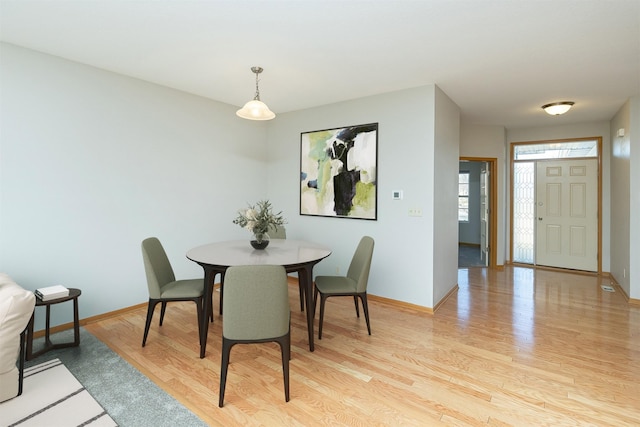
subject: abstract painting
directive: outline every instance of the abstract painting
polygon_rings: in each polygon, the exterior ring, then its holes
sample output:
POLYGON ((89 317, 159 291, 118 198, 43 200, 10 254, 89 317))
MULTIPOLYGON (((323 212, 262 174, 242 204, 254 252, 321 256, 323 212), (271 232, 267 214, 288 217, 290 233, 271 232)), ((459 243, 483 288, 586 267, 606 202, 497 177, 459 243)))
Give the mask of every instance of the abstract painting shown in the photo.
POLYGON ((325 216, 377 220, 377 145, 378 123, 359 125, 301 133, 300 202, 300 215, 325 216))

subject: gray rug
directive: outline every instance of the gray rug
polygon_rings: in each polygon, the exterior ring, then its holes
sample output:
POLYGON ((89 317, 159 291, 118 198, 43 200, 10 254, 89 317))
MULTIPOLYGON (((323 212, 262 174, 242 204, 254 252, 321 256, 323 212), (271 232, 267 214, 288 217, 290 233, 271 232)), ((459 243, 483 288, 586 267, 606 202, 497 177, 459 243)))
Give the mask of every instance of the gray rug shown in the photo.
POLYGON ((458 267, 460 268, 480 266, 485 267, 485 263, 481 259, 480 248, 479 246, 459 245, 458 258, 458 267))
MULTIPOLYGON (((28 362, 25 366, 33 366, 49 360, 58 358, 88 391, 106 410, 120 427, 142 427, 207 426, 204 422, 180 403, 156 385, 139 371, 119 356, 85 329, 81 328, 81 346, 50 351, 28 362)), ((67 330, 51 336, 52 342, 73 341, 73 330, 67 330)), ((44 338, 34 340, 34 351, 41 347, 44 338)))
POLYGON ((25 369, 22 395, 4 402, 0 403, 0 425, 11 427, 71 426, 112 427, 117 427, 117 424, 64 365, 58 358, 25 369))

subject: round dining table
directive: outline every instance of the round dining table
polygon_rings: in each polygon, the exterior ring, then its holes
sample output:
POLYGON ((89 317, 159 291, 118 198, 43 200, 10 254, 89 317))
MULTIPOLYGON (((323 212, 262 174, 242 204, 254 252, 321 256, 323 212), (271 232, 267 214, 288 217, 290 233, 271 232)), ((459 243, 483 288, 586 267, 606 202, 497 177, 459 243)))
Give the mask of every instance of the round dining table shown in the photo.
MULTIPOLYGON (((307 241, 284 239, 272 239, 266 249, 254 249, 247 240, 224 241, 202 245, 189 250, 186 255, 188 259, 200 265, 204 270, 205 301, 200 332, 200 359, 205 356, 208 333, 209 319, 213 317, 211 301, 214 285, 215 276, 220 273, 222 282, 227 267, 246 265, 282 265, 288 273, 297 272, 301 287, 304 288, 309 346, 310 351, 314 351, 314 336, 313 331, 315 307, 314 303, 313 274, 313 267, 319 262, 331 254, 331 250, 324 246, 307 241)), ((221 292, 221 305, 223 297, 223 292, 221 292)))

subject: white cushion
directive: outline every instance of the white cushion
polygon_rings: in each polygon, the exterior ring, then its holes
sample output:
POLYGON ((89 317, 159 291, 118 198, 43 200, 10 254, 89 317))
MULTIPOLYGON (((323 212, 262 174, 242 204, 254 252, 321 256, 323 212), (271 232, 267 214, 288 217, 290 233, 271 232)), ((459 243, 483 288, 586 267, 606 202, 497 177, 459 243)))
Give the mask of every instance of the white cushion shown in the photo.
POLYGON ((0 273, 0 402, 16 396, 18 392, 18 378, 19 373, 16 364, 18 357, 20 345, 20 335, 27 325, 33 312, 35 304, 35 295, 19 286, 5 273, 0 273))

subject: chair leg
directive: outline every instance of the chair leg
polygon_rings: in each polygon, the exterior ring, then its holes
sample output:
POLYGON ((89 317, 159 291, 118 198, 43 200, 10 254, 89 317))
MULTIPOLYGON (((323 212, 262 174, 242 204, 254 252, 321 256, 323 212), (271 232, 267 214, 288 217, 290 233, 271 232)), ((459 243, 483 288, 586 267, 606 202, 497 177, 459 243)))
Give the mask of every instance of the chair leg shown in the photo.
POLYGON ((290 398, 289 385, 289 371, 290 349, 290 330, 285 336, 280 338, 276 340, 280 346, 281 350, 282 358, 283 373, 285 396, 285 401, 289 402, 290 398))
POLYGON ((366 292, 359 295, 362 302, 364 312, 368 331, 368 334, 371 335, 371 331, 370 324, 368 308, 367 300, 367 296, 366 292))
POLYGON ((324 314, 325 302, 327 297, 323 294, 320 295, 321 299, 320 308, 319 328, 319 332, 318 339, 322 339, 322 334, 323 322, 324 314))
POLYGON ((317 306, 318 293, 319 293, 318 289, 314 287, 314 311, 313 316, 315 319, 315 309, 317 306))
POLYGON ((355 294, 353 297, 355 306, 356 313, 358 318, 359 318, 359 313, 358 298, 355 294))
POLYGON ((289 333, 288 346, 289 350, 288 351, 289 356, 289 360, 291 360, 291 341, 290 337, 291 327, 291 317, 289 314, 289 328, 288 335, 289 333))
POLYGON ((223 272, 221 273, 220 288, 219 286, 220 292, 219 312, 220 315, 224 314, 223 313, 223 299, 224 285, 224 281, 225 273, 223 272))
POLYGON ((161 312, 160 317, 159 326, 162 326, 163 325, 163 321, 166 309, 167 303, 166 301, 162 301, 161 306, 161 312))
POLYGON ((223 407, 224 398, 226 383, 228 368, 230 351, 233 344, 230 340, 226 339, 223 335, 222 340, 222 349, 221 372, 220 378, 219 399, 219 407, 223 407))
POLYGON ((299 280, 299 287, 300 303, 301 311, 304 312, 304 305, 306 292, 305 288, 299 280))
POLYGON ((204 296, 202 296, 193 300, 196 304, 197 312, 197 317, 199 337, 203 336, 202 335, 202 322, 204 314, 204 296))
MULTIPOLYGON (((211 299, 208 301, 209 307, 209 320, 212 324, 214 321, 213 302, 214 295, 212 291, 211 299)), ((203 299, 203 304, 206 303, 203 299)), ((203 306, 204 308, 204 305, 203 306)))
POLYGON ((208 302, 204 300, 204 296, 206 295, 206 291, 203 291, 202 296, 202 311, 204 314, 204 310, 205 304, 209 304, 209 319, 207 319, 213 323, 213 296, 215 293, 215 289, 214 287, 211 291, 211 300, 210 298, 208 302))
POLYGON ((26 356, 26 345, 25 347, 26 341, 27 327, 20 333, 20 339, 19 362, 19 381, 18 392, 17 396, 21 395, 23 391, 24 371, 25 360, 26 356))
POLYGON ((149 330, 152 319, 154 313, 155 307, 159 301, 150 299, 149 298, 147 315, 144 333, 143 337, 142 346, 143 347, 145 346, 149 330))

